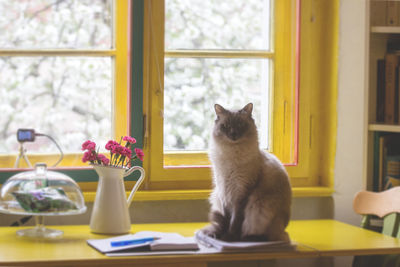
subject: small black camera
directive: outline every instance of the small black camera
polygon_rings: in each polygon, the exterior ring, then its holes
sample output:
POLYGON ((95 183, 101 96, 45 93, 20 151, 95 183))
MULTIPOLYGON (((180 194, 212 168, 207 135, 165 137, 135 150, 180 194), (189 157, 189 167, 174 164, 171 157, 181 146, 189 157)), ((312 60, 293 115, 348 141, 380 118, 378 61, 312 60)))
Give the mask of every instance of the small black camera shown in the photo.
POLYGON ((18 129, 17 134, 17 138, 18 142, 33 142, 35 139, 35 133, 34 129, 18 129))

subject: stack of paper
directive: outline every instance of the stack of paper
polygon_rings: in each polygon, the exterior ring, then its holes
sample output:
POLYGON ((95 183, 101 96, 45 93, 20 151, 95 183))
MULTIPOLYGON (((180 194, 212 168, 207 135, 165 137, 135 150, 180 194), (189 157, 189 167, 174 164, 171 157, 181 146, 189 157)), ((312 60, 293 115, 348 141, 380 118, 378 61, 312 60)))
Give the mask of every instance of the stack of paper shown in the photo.
POLYGON ((281 251, 295 250, 297 245, 289 241, 274 241, 252 242, 227 242, 213 238, 204 234, 202 231, 196 231, 195 238, 202 248, 203 247, 220 252, 234 252, 247 251, 245 252, 254 251, 263 251, 267 252, 274 251, 274 252, 281 251))

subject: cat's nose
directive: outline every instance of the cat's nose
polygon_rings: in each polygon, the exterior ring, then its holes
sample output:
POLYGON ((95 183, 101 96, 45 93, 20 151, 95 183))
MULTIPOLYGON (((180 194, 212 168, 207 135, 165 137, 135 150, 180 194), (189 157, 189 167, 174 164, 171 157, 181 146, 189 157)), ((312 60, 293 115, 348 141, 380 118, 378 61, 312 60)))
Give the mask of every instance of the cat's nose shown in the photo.
POLYGON ((234 141, 235 141, 239 138, 238 137, 237 133, 232 133, 231 135, 231 139, 234 141))

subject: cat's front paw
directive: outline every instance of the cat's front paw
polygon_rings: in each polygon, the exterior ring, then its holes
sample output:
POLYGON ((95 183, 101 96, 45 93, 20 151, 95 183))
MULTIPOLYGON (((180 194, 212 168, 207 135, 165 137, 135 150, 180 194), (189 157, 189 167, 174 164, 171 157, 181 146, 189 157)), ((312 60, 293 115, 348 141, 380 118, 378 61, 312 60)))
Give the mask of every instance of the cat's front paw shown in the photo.
POLYGON ((219 239, 220 238, 222 234, 220 230, 214 225, 213 224, 209 224, 200 230, 200 231, 204 232, 202 233, 213 238, 219 239))

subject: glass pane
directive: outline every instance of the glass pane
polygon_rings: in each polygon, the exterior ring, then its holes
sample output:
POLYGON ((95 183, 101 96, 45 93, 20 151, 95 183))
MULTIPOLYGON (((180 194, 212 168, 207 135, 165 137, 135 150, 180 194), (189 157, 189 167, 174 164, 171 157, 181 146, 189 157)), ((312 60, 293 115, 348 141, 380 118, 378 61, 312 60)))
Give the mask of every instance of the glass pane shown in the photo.
MULTIPOLYGON (((0 96, 1 100, 0 111, 0 127, 1 131, 0 154, 17 154, 19 145, 16 139, 16 133, 18 128, 33 128, 37 132, 47 134, 56 139, 64 152, 81 152, 81 144, 89 138, 105 144, 112 136, 111 116, 112 112, 112 59, 105 57, 0 57, 0 96)), ((27 153, 43 152, 58 153, 57 148, 44 137, 39 137, 32 143, 26 142, 27 153)))
POLYGON ((164 150, 207 150, 215 116, 213 104, 218 103, 229 109, 240 109, 250 102, 254 104, 253 116, 258 126, 260 143, 263 149, 268 147, 268 134, 270 67, 270 59, 220 59, 166 58, 165 63, 164 130, 164 150))
POLYGON ((112 45, 112 0, 66 0, 60 1, 38 0, 0 0, 0 48, 19 49, 55 48, 82 49, 109 49, 112 45))
POLYGON ((251 50, 270 49, 270 16, 271 18, 270 0, 205 0, 166 0, 165 45, 166 49, 242 49, 251 50))

